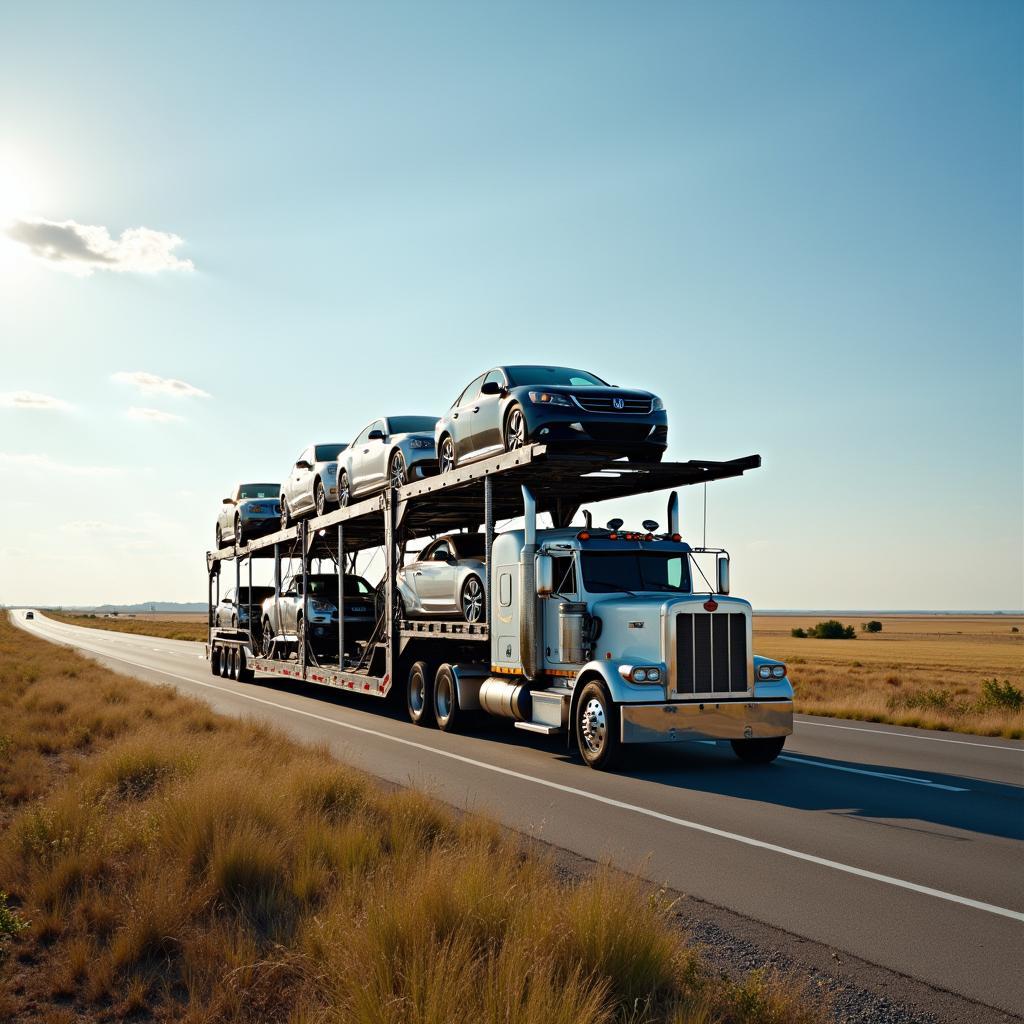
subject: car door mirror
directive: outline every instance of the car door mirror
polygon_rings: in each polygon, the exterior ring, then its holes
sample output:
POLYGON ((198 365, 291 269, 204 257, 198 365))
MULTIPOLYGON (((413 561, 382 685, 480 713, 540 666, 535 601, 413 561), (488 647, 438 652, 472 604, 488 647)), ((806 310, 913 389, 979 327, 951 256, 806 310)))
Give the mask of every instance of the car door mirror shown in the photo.
POLYGON ((230 497, 226 497, 222 500, 222 504, 227 505, 234 504, 234 499, 230 497))
POLYGON ((299 460, 296 464, 296 469, 301 469, 308 470, 312 468, 311 463, 305 460, 299 460))
POLYGON ((729 578, 730 570, 729 559, 725 556, 719 556, 717 560, 717 592, 722 595, 728 595, 730 591, 730 582, 729 578))
POLYGON ((384 432, 379 429, 375 429, 370 431, 367 437, 368 440, 371 441, 377 440, 382 441, 384 440, 384 432))
POLYGON ((486 381, 481 385, 480 394, 486 396, 493 395, 497 395, 501 393, 503 389, 499 383, 495 381, 486 381))

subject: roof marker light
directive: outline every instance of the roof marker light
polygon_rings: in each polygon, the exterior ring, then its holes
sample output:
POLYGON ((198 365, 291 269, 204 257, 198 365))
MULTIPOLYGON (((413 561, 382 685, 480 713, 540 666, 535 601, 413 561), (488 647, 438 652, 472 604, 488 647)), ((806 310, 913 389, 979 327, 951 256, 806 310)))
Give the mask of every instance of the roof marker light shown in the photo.
POLYGON ((586 541, 590 539, 590 534, 587 530, 583 530, 577 533, 576 538, 579 541, 586 541))

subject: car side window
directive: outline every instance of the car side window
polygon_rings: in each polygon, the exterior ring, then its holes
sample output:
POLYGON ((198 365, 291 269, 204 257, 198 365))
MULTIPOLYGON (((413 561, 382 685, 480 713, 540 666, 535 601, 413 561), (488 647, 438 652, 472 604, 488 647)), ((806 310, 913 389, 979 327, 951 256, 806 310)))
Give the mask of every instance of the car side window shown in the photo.
POLYGON ((371 431, 377 430, 381 431, 386 437, 387 435, 386 426, 383 420, 379 420, 372 423, 370 427, 368 432, 373 432, 371 431))
POLYGON ((470 383, 456 401, 453 407, 457 407, 467 403, 476 397, 483 382, 485 374, 481 374, 470 383))
POLYGON ((313 461, 313 452, 312 448, 308 448, 301 453, 296 461, 296 463, 304 461, 312 463, 313 461))
POLYGON ((361 444, 367 442, 369 433, 373 428, 375 424, 370 424, 358 435, 353 444, 361 444))
POLYGON ((430 561, 448 561, 452 556, 451 548, 447 542, 442 542, 434 549, 430 557, 430 561))

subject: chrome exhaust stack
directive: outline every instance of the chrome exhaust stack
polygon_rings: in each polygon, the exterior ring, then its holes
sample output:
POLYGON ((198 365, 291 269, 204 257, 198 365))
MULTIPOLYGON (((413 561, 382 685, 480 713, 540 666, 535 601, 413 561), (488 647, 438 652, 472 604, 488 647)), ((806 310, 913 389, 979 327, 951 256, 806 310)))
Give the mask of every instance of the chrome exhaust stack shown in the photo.
POLYGON ((669 496, 667 510, 667 531, 669 536, 681 533, 680 529, 679 512, 679 501, 677 492, 673 491, 669 496))
POLYGON ((524 544, 520 558, 520 653, 523 675, 529 681, 535 680, 537 673, 537 603, 535 558, 537 550, 536 535, 536 501, 527 485, 522 485, 524 508, 524 544))

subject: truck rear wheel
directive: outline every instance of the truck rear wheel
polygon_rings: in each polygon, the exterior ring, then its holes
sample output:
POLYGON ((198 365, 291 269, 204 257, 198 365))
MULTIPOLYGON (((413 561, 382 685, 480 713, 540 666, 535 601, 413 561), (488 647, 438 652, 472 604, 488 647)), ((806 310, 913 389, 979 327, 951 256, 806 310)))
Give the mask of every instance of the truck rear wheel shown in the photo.
POLYGON ((444 732, 456 732, 462 730, 467 715, 459 706, 458 691, 453 671, 449 665, 443 663, 438 669, 434 678, 434 713, 438 727, 444 732))
POLYGON ((603 683, 595 680, 586 684, 576 705, 573 727, 578 748, 586 764, 595 769, 609 769, 618 762, 621 752, 621 739, 617 709, 603 683))
POLYGON ((211 647, 210 662, 210 666, 211 674, 215 676, 220 676, 220 663, 222 655, 222 648, 216 644, 211 647))
POLYGON ((785 741, 785 737, 732 740, 731 744, 735 754, 742 760, 748 763, 767 764, 775 760, 782 751, 785 741))
POLYGON ((416 661, 410 668, 407 679, 407 708, 410 720, 415 724, 423 726, 434 724, 434 673, 432 667, 426 661, 416 661))

